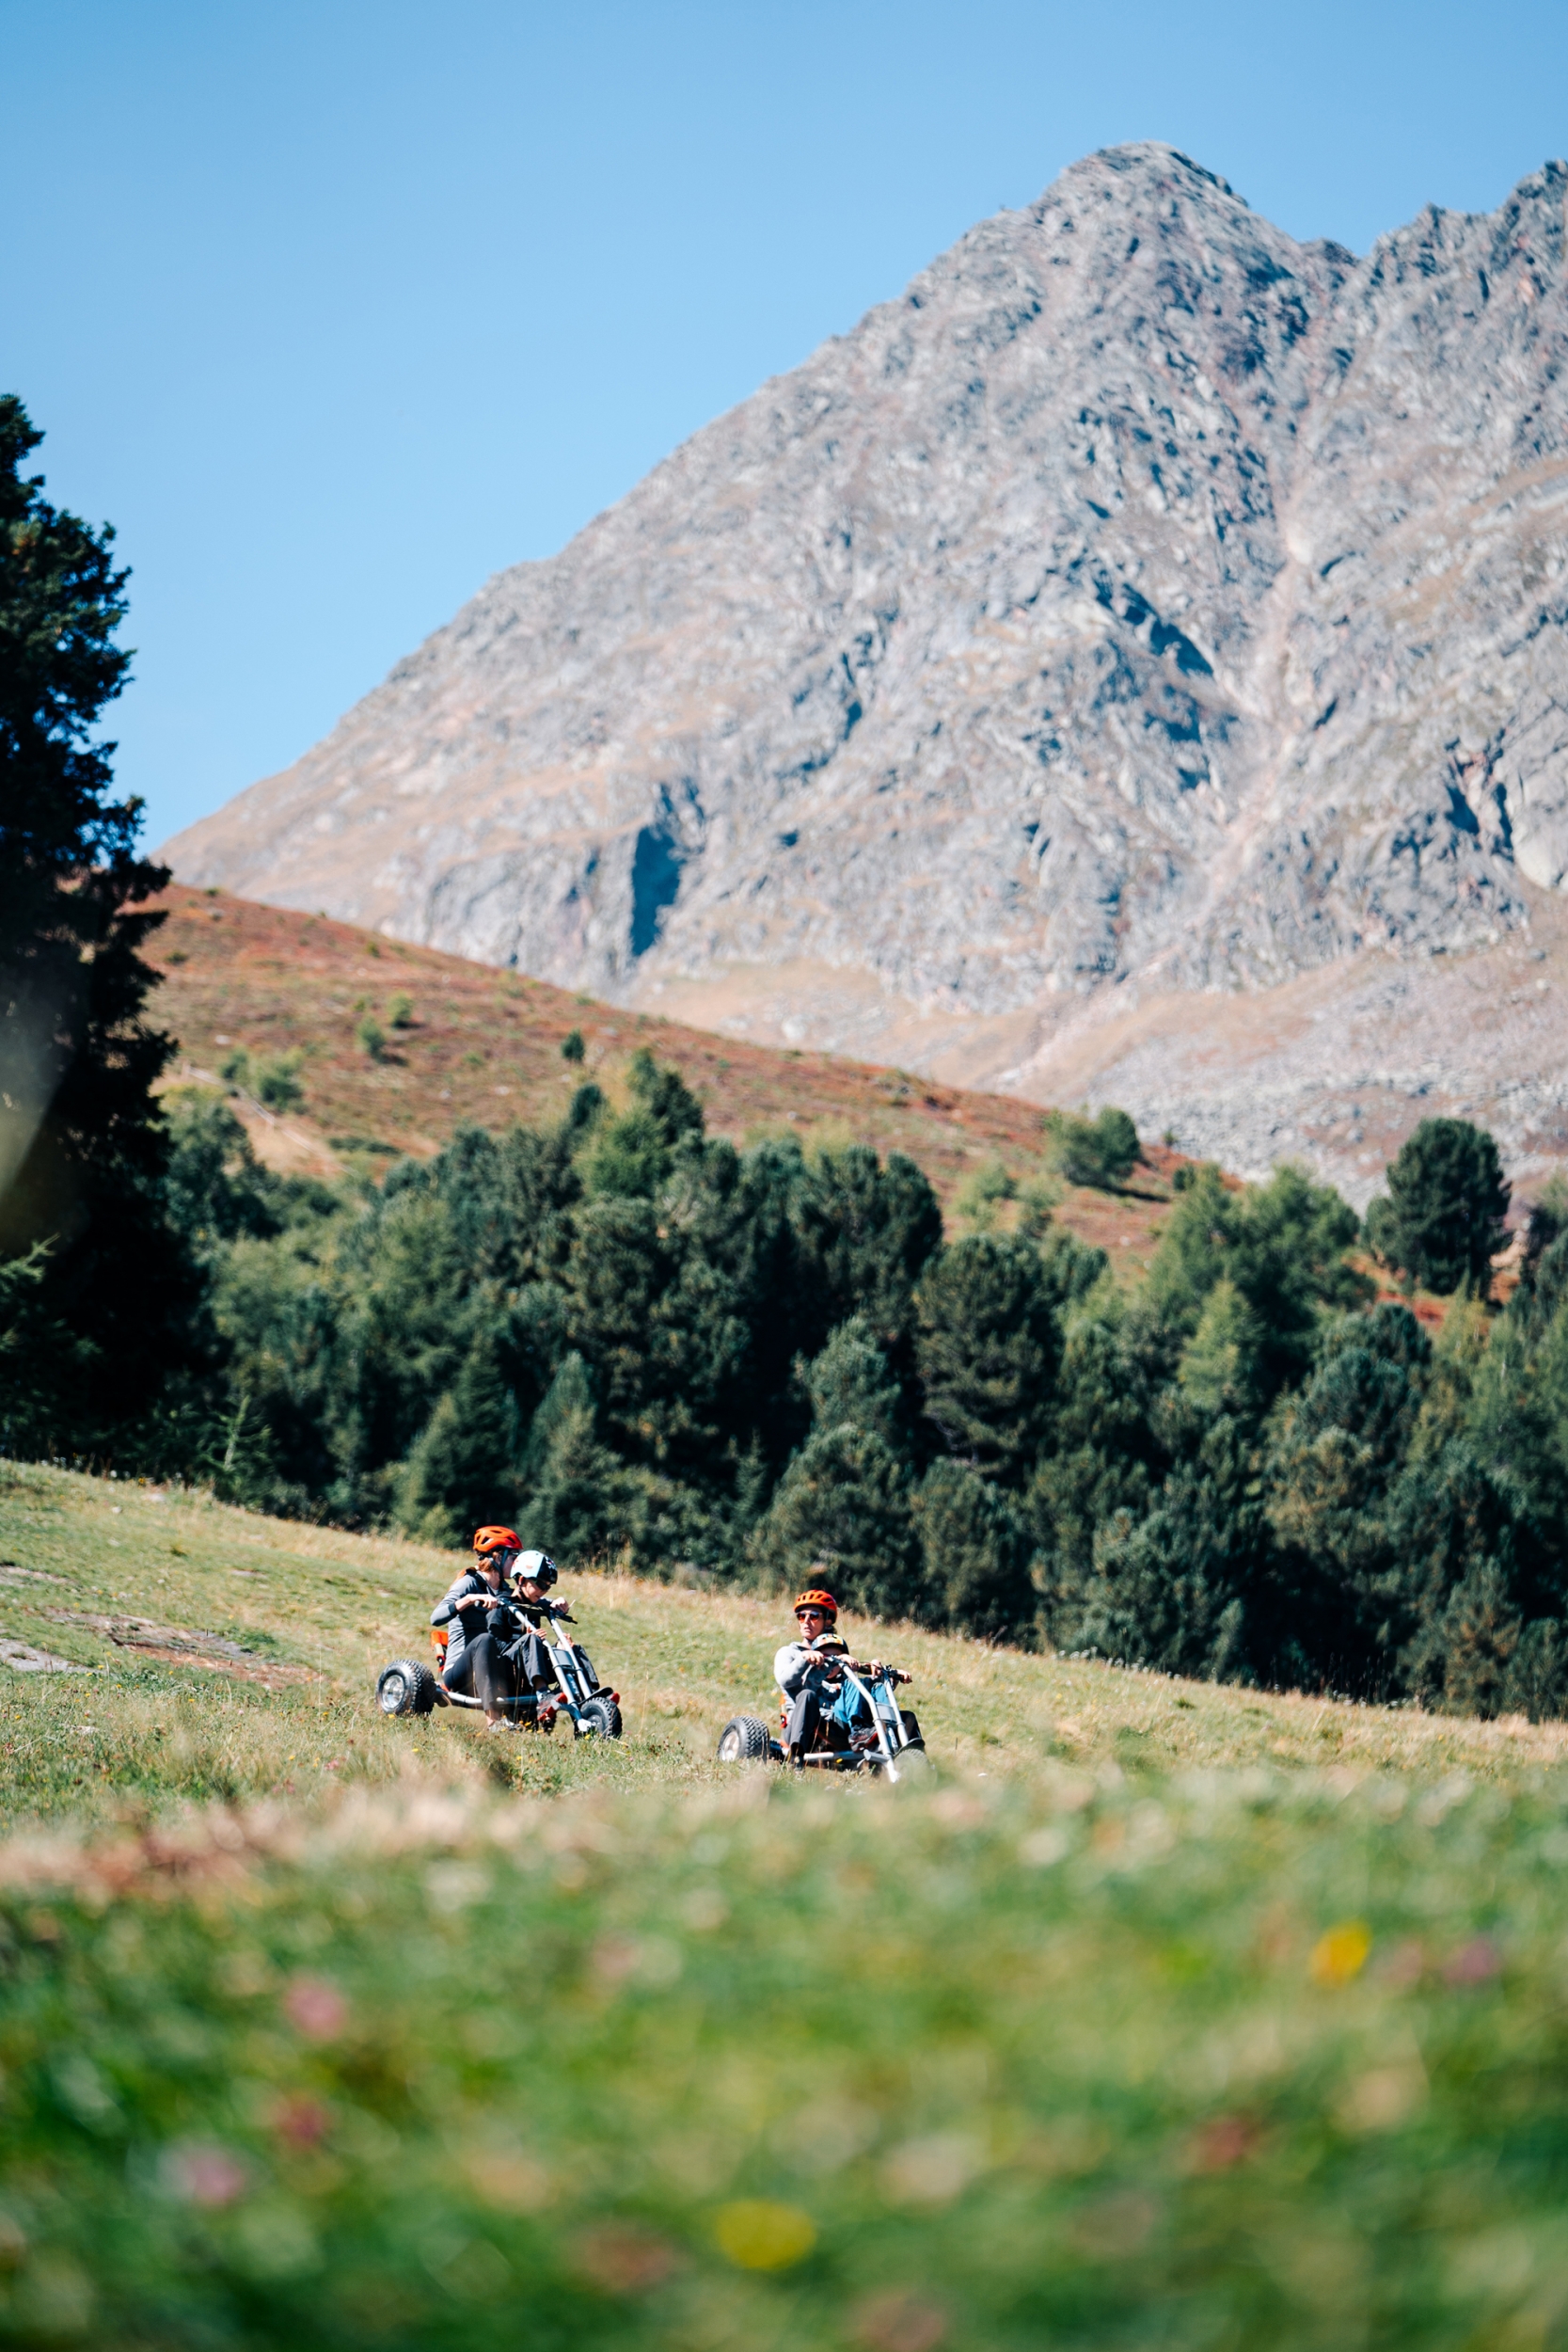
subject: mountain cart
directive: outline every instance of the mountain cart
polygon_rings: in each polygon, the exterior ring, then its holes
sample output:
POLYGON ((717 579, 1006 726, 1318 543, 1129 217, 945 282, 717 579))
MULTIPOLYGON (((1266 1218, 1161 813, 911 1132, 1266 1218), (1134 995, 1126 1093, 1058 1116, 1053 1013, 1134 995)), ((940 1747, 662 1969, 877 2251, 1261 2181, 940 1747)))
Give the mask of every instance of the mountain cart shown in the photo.
MULTIPOLYGON (((863 1671, 846 1660, 842 1667, 843 1678, 859 1698, 862 1724, 854 1729, 824 1720, 813 1747, 800 1757, 801 1769, 864 1773, 895 1783, 912 1783, 934 1776, 916 1715, 896 1704, 896 1684, 908 1678, 887 1665, 863 1671)), ((762 1719, 743 1716, 732 1718, 721 1732, 717 1752, 721 1761, 742 1763, 785 1762, 785 1746, 762 1719)), ((781 1709, 781 1730, 787 1720, 787 1702, 781 1709)))
MULTIPOLYGON (((551 1639, 563 1618, 551 1615, 541 1629, 558 1686, 554 1692, 527 1692, 500 1702, 508 1717, 515 1722, 533 1722, 541 1732, 553 1733, 557 1717, 565 1714, 575 1737, 622 1738, 623 1726, 619 1692, 600 1685, 586 1650, 564 1632, 551 1639)), ((447 1690, 438 1678, 448 1642, 447 1628, 432 1628, 431 1639, 436 1653, 436 1668, 404 1657, 383 1668, 375 1691, 376 1705, 384 1714, 427 1716, 439 1705, 479 1710, 479 1699, 447 1690)))

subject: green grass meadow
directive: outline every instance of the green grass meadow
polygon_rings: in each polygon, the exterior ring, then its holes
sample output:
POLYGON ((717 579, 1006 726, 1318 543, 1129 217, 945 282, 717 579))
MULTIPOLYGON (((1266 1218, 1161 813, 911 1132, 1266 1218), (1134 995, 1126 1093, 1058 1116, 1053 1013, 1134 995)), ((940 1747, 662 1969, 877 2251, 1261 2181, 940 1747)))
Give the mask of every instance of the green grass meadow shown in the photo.
POLYGON ((469 1717, 388 1724, 369 1705, 375 1667, 423 1644, 422 1622, 452 1563, 436 1551, 249 1518, 198 1498, 12 1467, 0 1471, 0 1636, 94 1671, 0 1674, 0 2335, 19 2344, 169 2348, 566 2344, 687 2352, 996 2352, 1000 2346, 1548 2348, 1568 2341, 1568 1778, 1560 1726, 1473 1723, 1199 1686, 883 1628, 876 1644, 907 1664, 942 1780, 931 1794, 721 1771, 711 1751, 727 1714, 765 1705, 781 1610, 762 1598, 566 1575, 582 1638, 627 1710, 621 1746, 486 1735, 469 1717))

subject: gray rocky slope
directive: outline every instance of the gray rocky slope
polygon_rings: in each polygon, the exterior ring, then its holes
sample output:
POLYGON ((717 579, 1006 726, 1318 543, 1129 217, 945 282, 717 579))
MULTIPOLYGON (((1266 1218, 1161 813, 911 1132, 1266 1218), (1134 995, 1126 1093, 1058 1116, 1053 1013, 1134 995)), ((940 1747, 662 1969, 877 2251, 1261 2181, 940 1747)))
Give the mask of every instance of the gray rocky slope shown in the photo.
MULTIPOLYGON (((692 438, 552 559, 502 573, 289 771, 261 782, 169 845, 181 877, 332 914, 607 995, 876 1052, 1039 1092, 1070 1065, 1089 1097, 1103 1089, 1081 1040, 1154 993, 1277 989, 1376 948, 1402 957, 1516 944, 1568 869, 1568 323, 1564 255, 1568 167, 1548 164, 1491 216, 1426 213, 1358 260, 1331 244, 1296 245, 1192 161, 1148 144, 1089 156, 1028 209, 984 221, 892 302, 692 438)), ((1167 1025, 1165 1117, 1181 1129, 1183 1054, 1207 1019, 1200 1003, 1167 1025)))

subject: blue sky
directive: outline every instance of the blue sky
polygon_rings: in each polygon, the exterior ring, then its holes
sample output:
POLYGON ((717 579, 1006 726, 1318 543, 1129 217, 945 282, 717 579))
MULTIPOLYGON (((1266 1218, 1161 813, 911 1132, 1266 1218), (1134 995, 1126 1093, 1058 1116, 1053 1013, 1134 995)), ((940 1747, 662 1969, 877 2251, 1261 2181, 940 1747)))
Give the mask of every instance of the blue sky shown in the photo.
POLYGON ((496 569, 551 551, 685 437, 899 288, 978 216, 1030 200, 1078 154, 1123 139, 1164 137, 1226 176, 1253 205, 1298 236, 1332 235, 1358 251, 1428 203, 1489 210, 1533 167, 1568 148, 1568 6, 1518 0, 1507 10, 1389 0, 1286 8, 1212 0, 1103 7, 871 0, 724 7, 413 0, 0 0, 6 128, 0 142, 0 387, 19 391, 48 436, 40 459, 53 499, 117 527, 132 581, 135 680, 113 714, 121 784, 146 797, 153 842, 295 756, 496 569))

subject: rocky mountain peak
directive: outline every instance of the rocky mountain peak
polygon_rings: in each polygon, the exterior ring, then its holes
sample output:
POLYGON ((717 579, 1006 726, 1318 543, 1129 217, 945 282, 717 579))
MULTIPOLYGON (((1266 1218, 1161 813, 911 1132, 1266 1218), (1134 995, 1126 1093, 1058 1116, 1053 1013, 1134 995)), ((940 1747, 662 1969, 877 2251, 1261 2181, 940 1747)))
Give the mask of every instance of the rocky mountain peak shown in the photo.
POLYGON ((293 768, 255 787, 170 846, 181 877, 336 914, 631 1002, 672 992, 697 1018, 793 1020, 819 1041, 930 1056, 961 1032, 972 1075, 1034 1083, 1063 1029, 1142 992, 1276 988, 1374 948, 1403 956, 1483 947, 1517 935, 1568 870, 1568 464, 1563 164, 1546 164, 1489 216, 1427 211, 1358 260, 1326 240, 1300 246, 1173 148, 1145 142, 1084 158, 1031 206, 984 221, 856 327, 696 435, 553 558, 501 573, 293 768))

